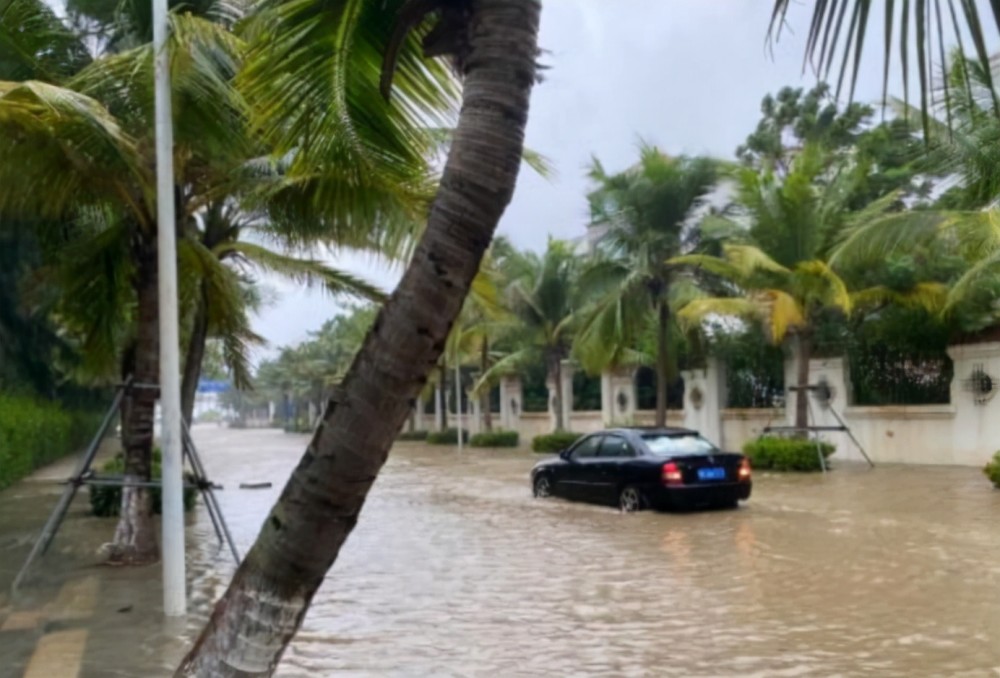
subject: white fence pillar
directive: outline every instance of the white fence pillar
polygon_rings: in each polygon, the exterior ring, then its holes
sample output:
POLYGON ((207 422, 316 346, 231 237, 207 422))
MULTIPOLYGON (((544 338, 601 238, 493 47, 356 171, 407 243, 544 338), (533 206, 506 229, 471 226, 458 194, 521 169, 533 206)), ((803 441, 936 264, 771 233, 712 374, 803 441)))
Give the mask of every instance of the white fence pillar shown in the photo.
POLYGON ((609 427, 616 425, 633 425, 637 407, 637 394, 635 378, 636 369, 626 367, 620 367, 607 370, 601 376, 602 415, 604 424, 609 427))
POLYGON ((726 406, 728 397, 727 389, 726 370, 724 362, 715 357, 709 357, 704 368, 682 371, 685 386, 684 405, 684 426, 697 431, 710 440, 724 447, 728 444, 723 438, 722 411, 726 406))
POLYGON ((500 426, 503 430, 518 431, 520 427, 520 420, 523 409, 523 385, 520 375, 506 375, 501 378, 500 385, 500 426))

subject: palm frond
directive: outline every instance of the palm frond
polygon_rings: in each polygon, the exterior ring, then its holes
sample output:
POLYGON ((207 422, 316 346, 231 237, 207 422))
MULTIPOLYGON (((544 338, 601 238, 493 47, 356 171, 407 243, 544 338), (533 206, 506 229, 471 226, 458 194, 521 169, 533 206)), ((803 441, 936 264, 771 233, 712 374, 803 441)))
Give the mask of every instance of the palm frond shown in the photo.
MULTIPOLYGON (((233 84, 245 49, 240 39, 220 25, 186 14, 171 14, 169 48, 175 139, 180 173, 187 158, 193 154, 201 161, 230 168, 239 160, 250 155, 246 104, 233 84)), ((150 43, 98 59, 71 80, 69 86, 102 102, 128 131, 137 138, 151 138, 154 116, 153 85, 153 48, 150 43)))
POLYGON ((726 259, 709 255, 691 254, 672 258, 666 262, 668 265, 690 267, 703 270, 738 284, 746 281, 746 272, 726 259))
POLYGON ((386 293, 376 286, 346 272, 336 270, 319 261, 308 259, 302 259, 277 253, 259 245, 243 241, 221 243, 214 251, 219 258, 234 256, 240 261, 263 270, 273 273, 307 286, 319 285, 333 295, 348 294, 379 302, 385 301, 386 293))
POLYGON ((855 313, 860 313, 872 309, 876 310, 886 305, 894 305, 910 308, 919 308, 935 314, 947 309, 949 301, 949 287, 941 283, 921 282, 909 289, 901 291, 885 286, 874 286, 852 293, 852 306, 855 313))
POLYGON ((92 59, 83 42, 68 29, 47 4, 41 0, 0 0, 0 80, 11 81, 39 80, 52 84, 58 84, 84 67, 92 59))
POLYGON ((782 341, 790 330, 804 327, 808 324, 804 311, 796 299, 786 292, 779 290, 766 290, 762 295, 767 311, 767 328, 772 342, 777 344, 782 341))
MULTIPOLYGON (((814 300, 839 309, 846 314, 851 314, 852 302, 851 295, 848 291, 846 283, 831 267, 824 262, 817 260, 803 262, 796 266, 795 273, 818 279, 822 285, 821 289, 816 291, 814 300)), ((810 286, 807 284, 798 286, 803 290, 808 290, 810 286)))
POLYGON ((313 200, 331 211, 347 209, 337 204, 371 197, 371 188, 380 187, 384 195, 361 203, 373 214, 381 199, 402 199, 394 193, 395 187, 415 187, 425 182, 429 169, 427 159, 434 142, 426 132, 427 126, 445 127, 458 102, 455 81, 444 62, 423 59, 419 42, 427 27, 410 33, 399 52, 393 102, 387 102, 378 91, 382 60, 396 16, 405 1, 332 0, 318 4, 310 0, 265 0, 247 27, 251 51, 240 81, 254 112, 254 126, 281 156, 294 153, 289 173, 315 177, 334 168, 344 177, 331 184, 316 180, 313 200))
POLYGON ((747 298, 723 298, 704 298, 692 300, 679 311, 678 318, 682 328, 686 331, 698 329, 706 320, 713 316, 747 319, 753 319, 761 317, 761 305, 747 298))
POLYGON ((506 355, 499 360, 484 374, 479 379, 476 383, 473 390, 475 395, 480 394, 484 389, 491 388, 504 376, 522 371, 533 364, 537 364, 540 359, 540 352, 533 347, 528 347, 506 355))
MULTIPOLYGON (((913 3, 908 0, 886 0, 883 19, 885 28, 883 40, 883 101, 886 97, 894 47, 898 48, 905 99, 909 100, 911 59, 916 59, 921 115, 925 131, 929 126, 929 112, 933 106, 932 73, 934 60, 945 61, 945 42, 955 41, 963 58, 966 53, 966 39, 970 37, 975 56, 983 68, 988 70, 990 62, 987 43, 1000 32, 1000 3, 991 1, 987 15, 993 18, 993 29, 986 28, 977 2, 970 0, 917 0, 913 3)), ((852 99, 860 68, 867 30, 872 17, 870 0, 816 0, 806 42, 806 53, 822 80, 828 80, 831 73, 838 73, 838 97, 846 78, 852 99), (850 19, 845 27, 844 20, 848 15, 850 19)), ((775 0, 770 35, 775 41, 780 37, 792 0, 775 0)), ((991 106, 995 115, 1000 116, 1000 106, 994 93, 991 106)), ((987 74, 987 81, 992 91, 992 78, 987 74)), ((946 99, 945 106, 950 109, 952 102, 946 99)))
POLYGON ((0 187, 0 215, 62 219, 71 218, 81 209, 116 203, 133 207, 133 218, 141 221, 148 215, 140 208, 135 207, 135 196, 131 187, 144 173, 140 154, 133 139, 120 127, 117 120, 95 100, 72 90, 35 81, 22 83, 0 82, 0 187))

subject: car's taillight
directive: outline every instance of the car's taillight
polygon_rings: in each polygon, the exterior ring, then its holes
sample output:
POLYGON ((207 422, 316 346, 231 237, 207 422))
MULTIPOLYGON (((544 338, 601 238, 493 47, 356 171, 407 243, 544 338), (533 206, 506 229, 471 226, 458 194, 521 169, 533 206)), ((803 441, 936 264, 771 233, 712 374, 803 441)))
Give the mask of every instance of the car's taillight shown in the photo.
POLYGON ((748 459, 744 458, 741 462, 738 473, 739 480, 749 480, 751 477, 751 467, 750 463, 748 459))
POLYGON ((682 484, 683 482, 681 471, 675 462, 667 462, 662 468, 662 479, 664 484, 682 484))

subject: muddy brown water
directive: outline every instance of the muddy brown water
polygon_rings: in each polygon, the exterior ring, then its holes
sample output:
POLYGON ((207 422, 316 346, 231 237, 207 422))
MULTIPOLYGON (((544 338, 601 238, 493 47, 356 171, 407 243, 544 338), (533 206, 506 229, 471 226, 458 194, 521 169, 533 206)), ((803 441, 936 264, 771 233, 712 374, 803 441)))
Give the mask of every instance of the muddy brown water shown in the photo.
MULTIPOLYGON (((395 449, 353 534, 282 663, 279 676, 944 676, 1000 676, 1000 492, 992 491, 976 469, 841 466, 828 475, 757 475, 753 499, 740 510, 677 515, 648 513, 626 516, 606 508, 530 498, 526 474, 536 457, 526 452, 457 451, 406 444, 395 449)), ((84 496, 24 591, 0 611, 44 609, 51 618, 26 631, 0 631, 0 676, 20 676, 44 633, 75 626, 88 629, 80 677, 168 676, 234 571, 225 551, 220 551, 203 506, 188 520, 189 619, 165 624, 160 613, 159 565, 131 571, 98 566, 97 546, 111 538, 113 522, 87 517, 84 496), (99 596, 85 618, 60 620, 54 602, 66 585, 87 577, 99 580, 99 596)), ((236 431, 204 427, 195 436, 213 479, 226 486, 219 498, 239 546, 245 552, 303 448, 306 438, 271 431, 236 431), (274 481, 272 489, 239 490, 239 482, 274 481)), ((0 584, 5 592, 60 490, 51 484, 26 482, 0 493, 0 584)))

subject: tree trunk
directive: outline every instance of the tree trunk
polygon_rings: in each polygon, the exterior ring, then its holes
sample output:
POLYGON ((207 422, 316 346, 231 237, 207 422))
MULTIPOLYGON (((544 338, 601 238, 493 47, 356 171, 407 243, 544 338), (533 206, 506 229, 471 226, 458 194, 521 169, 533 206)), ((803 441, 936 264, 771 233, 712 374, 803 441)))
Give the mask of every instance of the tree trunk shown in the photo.
MULTIPOLYGON (((811 338, 807 332, 799 332, 796 336, 797 358, 797 382, 795 420, 795 427, 805 429, 809 424, 808 412, 809 404, 809 365, 812 351, 811 338)), ((806 431, 798 431, 798 435, 806 436, 806 431)))
POLYGON ((668 331, 669 309, 666 301, 661 300, 657 302, 657 344, 656 367, 656 405, 655 426, 665 428, 667 419, 667 392, 669 375, 668 354, 668 331))
POLYGON ((367 496, 414 401, 437 362, 499 220, 511 198, 519 170, 531 88, 535 80, 539 0, 471 0, 463 107, 425 233, 398 287, 382 309, 337 393, 332 397, 313 439, 196 643, 177 671, 177 676, 272 676, 286 647, 298 629, 315 594, 356 523, 367 496))
POLYGON ((553 361, 551 366, 549 372, 553 381, 553 388, 554 392, 553 405, 555 417, 555 431, 565 431, 565 422, 563 414, 563 399, 562 378, 561 359, 557 356, 553 361))
MULTIPOLYGON (((480 395, 480 408, 481 408, 484 431, 488 432, 492 432, 491 392, 489 388, 485 388, 480 395)), ((488 338, 484 336, 481 348, 481 363, 480 367, 481 373, 485 375, 489 367, 489 342, 488 338)))
POLYGON ((186 423, 190 425, 192 421, 194 408, 208 333, 208 316, 204 291, 199 301, 194 320, 190 339, 184 361, 181 390, 182 406, 182 415, 186 423))
POLYGON ((139 565, 156 561, 159 555, 152 516, 151 491, 146 487, 129 486, 128 483, 147 482, 151 479, 152 453, 155 407, 159 388, 147 388, 159 384, 159 318, 157 257, 155 245, 145 242, 139 248, 135 283, 138 303, 136 342, 132 362, 132 375, 135 386, 131 390, 124 410, 122 433, 125 463, 121 508, 109 560, 117 564, 139 565))

